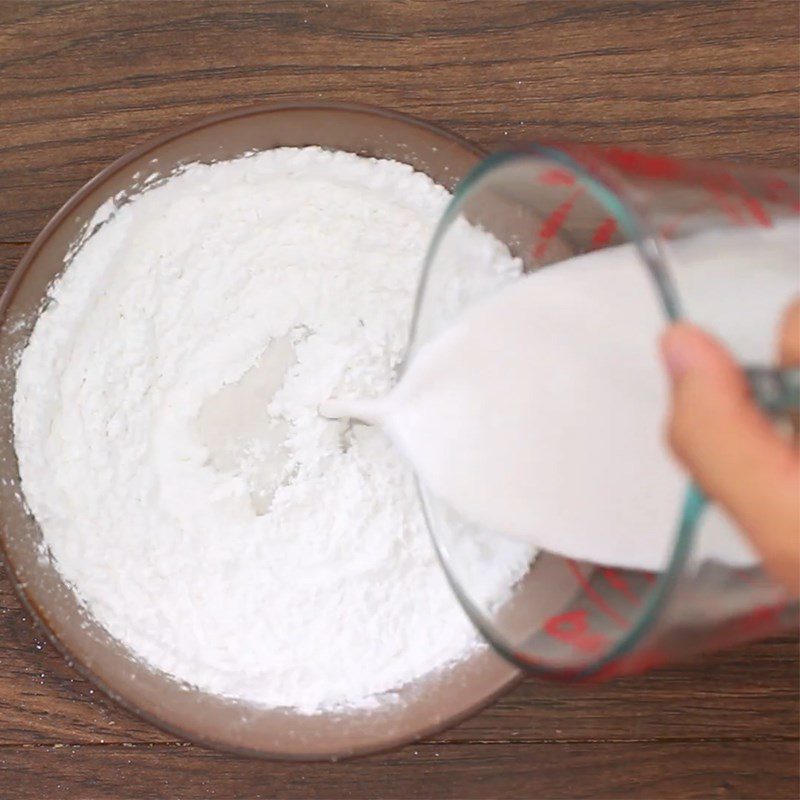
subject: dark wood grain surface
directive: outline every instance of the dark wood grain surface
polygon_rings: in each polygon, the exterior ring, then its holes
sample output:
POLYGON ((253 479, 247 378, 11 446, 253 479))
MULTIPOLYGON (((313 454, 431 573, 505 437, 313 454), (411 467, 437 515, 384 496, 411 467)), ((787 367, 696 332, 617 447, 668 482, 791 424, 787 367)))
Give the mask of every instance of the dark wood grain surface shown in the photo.
MULTIPOLYGON (((354 100, 396 108, 442 124, 484 145, 555 136, 648 148, 682 156, 727 157, 780 166, 798 165, 798 2, 788 2, 351 2, 0 2, 0 281, 4 282, 34 235, 73 191, 126 149, 183 121, 241 104, 292 99, 354 100)), ((528 681, 478 716, 415 747, 337 765, 268 763, 232 757, 181 742, 122 711, 72 672, 26 618, 5 577, 0 577, 0 798, 179 797, 393 798, 676 797, 797 798, 800 718, 797 640, 760 643, 643 677, 581 690, 528 681)))

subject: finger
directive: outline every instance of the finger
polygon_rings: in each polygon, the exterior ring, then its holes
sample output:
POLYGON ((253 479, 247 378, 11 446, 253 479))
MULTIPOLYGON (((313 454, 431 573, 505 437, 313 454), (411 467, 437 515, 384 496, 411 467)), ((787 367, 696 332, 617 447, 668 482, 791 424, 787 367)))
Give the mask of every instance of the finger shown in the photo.
POLYGON ((797 539, 800 534, 800 471, 796 454, 752 400, 745 377, 726 350, 710 336, 692 325, 680 324, 671 327, 662 338, 662 351, 673 382, 673 405, 669 433, 671 447, 708 495, 722 505, 748 535, 772 572, 797 592, 800 582, 797 566, 797 539))
MULTIPOLYGON (((800 365, 800 298, 797 298, 787 309, 783 317, 780 329, 778 348, 779 356, 779 362, 784 366, 793 366, 800 365)), ((789 419, 792 429, 795 448, 800 440, 800 411, 794 410, 789 413, 789 419)))
POLYGON ((779 343, 779 351, 780 363, 786 366, 800 365, 800 298, 797 298, 788 308, 782 320, 779 343))

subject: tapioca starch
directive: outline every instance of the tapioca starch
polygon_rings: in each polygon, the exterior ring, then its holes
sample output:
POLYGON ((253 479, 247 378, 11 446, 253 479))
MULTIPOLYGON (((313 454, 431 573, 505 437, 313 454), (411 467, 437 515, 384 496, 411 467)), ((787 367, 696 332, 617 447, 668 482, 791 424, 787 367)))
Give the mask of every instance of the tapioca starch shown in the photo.
MULTIPOLYGON (((103 206, 50 294, 19 365, 14 406, 15 440, 24 494, 57 567, 93 616, 140 659, 190 685, 225 696, 312 713, 329 708, 372 706, 398 688, 469 655, 478 644, 471 627, 448 588, 427 537, 409 469, 384 437, 374 429, 321 418, 317 406, 331 396, 379 397, 390 388, 406 344, 413 299, 425 250, 449 194, 423 174, 397 162, 306 148, 279 149, 212 165, 194 164, 118 206, 103 206)), ((521 267, 496 239, 463 223, 448 256, 458 277, 443 320, 464 302, 516 277, 521 267)), ((499 540, 470 546, 476 593, 488 602, 502 602, 531 559, 530 547, 499 540)))

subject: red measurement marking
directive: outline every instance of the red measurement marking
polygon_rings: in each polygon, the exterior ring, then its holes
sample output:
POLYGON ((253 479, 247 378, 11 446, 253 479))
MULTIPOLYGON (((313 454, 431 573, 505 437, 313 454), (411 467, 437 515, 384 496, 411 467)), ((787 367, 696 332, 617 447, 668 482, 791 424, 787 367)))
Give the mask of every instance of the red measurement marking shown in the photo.
POLYGON ((592 679, 599 681, 606 680, 617 676, 637 674, 662 666, 669 660, 666 652, 657 648, 648 650, 622 657, 612 662, 598 672, 592 679))
POLYGON ((591 632, 587 621, 588 617, 586 610, 581 609, 561 614, 548 619, 544 626, 544 631, 552 637, 569 644, 579 651, 591 654, 601 651, 607 645, 607 639, 601 634, 591 632))
POLYGON ((760 226, 765 227, 772 227, 772 220, 765 210, 758 199, 752 195, 748 194, 743 195, 744 202, 751 214, 760 226))
POLYGON ((609 162, 622 171, 659 179, 676 180, 684 174, 684 166, 682 162, 667 156, 644 154, 617 148, 610 148, 602 152, 609 162))
POLYGON ((602 221, 596 228, 592 237, 591 246, 594 248, 598 248, 607 244, 617 229, 617 224, 614 218, 609 217, 602 221))
POLYGON ((544 255, 551 241, 563 226, 572 210, 577 199, 583 192, 582 187, 574 191, 570 197, 553 210, 543 222, 539 231, 539 239, 533 251, 533 257, 539 259, 544 255))
POLYGON ((771 227, 772 223, 771 219, 757 198, 749 192, 735 176, 731 173, 723 173, 719 178, 719 184, 734 191, 740 197, 748 211, 757 223, 764 227, 771 227))
POLYGON ((704 185, 714 199, 716 207, 722 211, 734 225, 745 225, 746 222, 739 208, 732 201, 729 195, 716 183, 708 180, 704 185))
POLYGON ((609 568, 602 568, 601 573, 607 582, 630 602, 634 605, 639 605, 640 599, 631 589, 624 577, 616 570, 609 568))
POLYGON ((772 202, 788 206, 796 213, 800 212, 800 197, 793 190, 788 182, 779 178, 774 178, 767 181, 765 188, 765 196, 772 202))
POLYGON ((568 567, 588 598, 593 602, 595 606, 619 626, 623 628, 628 628, 628 623, 626 619, 619 614, 610 606, 606 602, 590 584, 575 563, 571 560, 566 560, 568 567))
POLYGON ((780 613, 786 607, 783 605, 775 606, 767 605, 763 605, 755 608, 736 621, 735 625, 749 635, 774 627, 778 620, 780 613))
POLYGON ((540 176, 540 182, 546 185, 555 186, 572 186, 575 182, 575 178, 573 174, 565 169, 555 168, 551 168, 543 172, 540 176))
POLYGON ((766 192, 767 194, 780 196, 791 191, 791 188, 787 181, 780 178, 772 178, 766 182, 766 192))

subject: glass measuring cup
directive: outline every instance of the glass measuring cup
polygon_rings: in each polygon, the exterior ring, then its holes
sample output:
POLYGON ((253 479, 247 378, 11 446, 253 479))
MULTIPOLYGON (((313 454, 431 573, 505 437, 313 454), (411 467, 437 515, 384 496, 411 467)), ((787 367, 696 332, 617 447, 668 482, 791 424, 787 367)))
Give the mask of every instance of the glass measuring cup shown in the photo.
MULTIPOLYGON (((406 362, 449 322, 440 313, 457 289, 451 260, 440 257, 448 245, 448 237, 462 218, 495 234, 522 263, 525 272, 555 265, 572 255, 629 242, 633 244, 667 322, 687 316, 702 325, 706 321, 693 315, 695 288, 690 277, 672 269, 686 241, 701 235, 754 236, 779 224, 795 224, 800 210, 797 176, 778 171, 684 161, 612 148, 570 145, 534 146, 493 154, 463 179, 436 231, 426 258, 406 362)), ((540 552, 508 602, 491 607, 473 590, 465 553, 478 541, 498 534, 475 529, 420 485, 425 513, 440 559, 460 602, 483 635, 505 658, 532 673, 573 680, 596 680, 639 671, 701 651, 711 650, 797 626, 800 615, 797 603, 765 573, 745 542, 719 526, 719 511, 712 507, 703 513, 706 502, 700 490, 689 484, 681 510, 676 503, 672 553, 663 571, 617 569, 540 552), (727 536, 738 556, 729 563, 703 556, 709 541, 727 536)), ((764 363, 748 363, 749 354, 733 348, 746 370, 755 398, 770 413, 781 418, 800 407, 800 369, 777 369, 764 363)), ((735 327, 737 315, 747 315, 750 309, 730 304, 727 323, 735 327)), ((459 312, 481 297, 458 297, 459 312)), ((634 483, 624 488, 630 497, 648 488, 634 483)), ((722 267, 720 288, 735 284, 735 276, 726 276, 722 267)), ((764 335, 774 336, 778 317, 764 335)), ((727 331, 711 330, 724 338, 727 331)))

